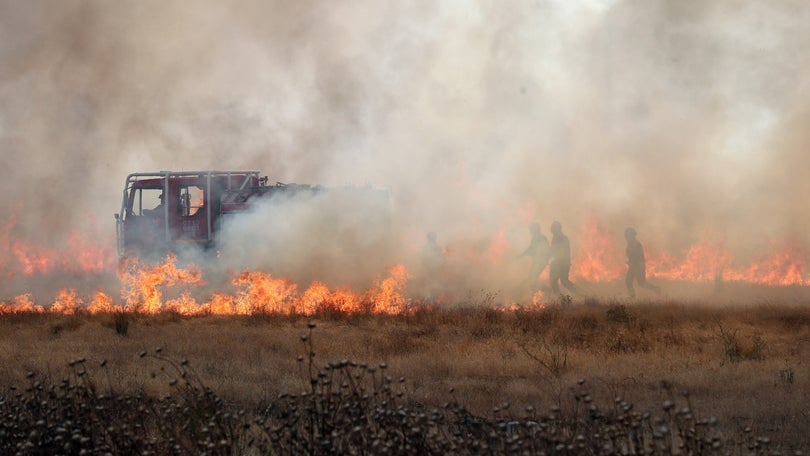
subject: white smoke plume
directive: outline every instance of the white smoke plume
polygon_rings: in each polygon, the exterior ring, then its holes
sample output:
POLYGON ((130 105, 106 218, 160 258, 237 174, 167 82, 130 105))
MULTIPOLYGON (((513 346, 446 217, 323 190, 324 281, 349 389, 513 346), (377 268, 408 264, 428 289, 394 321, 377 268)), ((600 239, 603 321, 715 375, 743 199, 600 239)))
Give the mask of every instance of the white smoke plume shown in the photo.
MULTIPOLYGON (((260 169, 274 181, 340 186, 368 185, 388 190, 397 249, 392 258, 415 266, 427 231, 436 231, 441 244, 472 265, 459 286, 493 285, 520 279, 528 265, 513 259, 528 242, 528 223, 538 220, 546 233, 552 220, 560 220, 576 248, 581 224, 593 213, 616 234, 632 224, 646 243, 677 254, 709 232, 724 238, 737 257, 750 257, 780 238, 808 244, 806 200, 810 197, 807 116, 810 12, 801 1, 597 0, 342 2, 240 0, 231 2, 203 1, 1 0, 0 5, 0 161, 6 173, 0 181, 0 222, 16 217, 12 235, 59 247, 68 242, 67 234, 92 221, 113 231, 113 213, 118 211, 124 177, 131 172, 165 170, 260 169), (501 263, 476 262, 500 247, 508 251, 501 263)), ((284 252, 320 251, 342 256, 341 266, 364 270, 368 256, 344 257, 316 226, 296 226, 294 216, 284 225, 256 214, 233 227, 252 243, 228 242, 240 255, 227 261, 256 266, 254 254, 278 254, 279 244, 257 253, 255 233, 293 230, 308 232, 307 245, 284 245, 284 252)), ((291 256, 283 261, 293 275, 305 276, 306 267, 291 256)))

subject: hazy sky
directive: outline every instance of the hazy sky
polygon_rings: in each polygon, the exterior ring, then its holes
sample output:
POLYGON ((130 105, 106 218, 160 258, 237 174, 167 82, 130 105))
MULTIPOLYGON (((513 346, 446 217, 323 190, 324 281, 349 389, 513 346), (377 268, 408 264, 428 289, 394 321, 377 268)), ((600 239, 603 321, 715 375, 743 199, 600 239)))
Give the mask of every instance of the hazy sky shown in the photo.
POLYGON ((0 0, 0 162, 7 175, 0 182, 0 220, 16 215, 18 234, 51 242, 92 218, 112 229, 125 175, 137 171, 216 169, 260 169, 274 181, 332 185, 367 184, 388 188, 405 244, 418 251, 427 230, 437 230, 441 243, 484 242, 502 231, 516 249, 528 241, 527 223, 539 220, 547 234, 551 220, 560 220, 576 245, 581 224, 592 214, 617 233, 632 224, 647 243, 678 252, 710 232, 725 238, 741 257, 766 247, 770 241, 791 237, 806 245, 810 188, 809 118, 810 10, 803 1, 690 0, 374 1, 212 1, 0 0))

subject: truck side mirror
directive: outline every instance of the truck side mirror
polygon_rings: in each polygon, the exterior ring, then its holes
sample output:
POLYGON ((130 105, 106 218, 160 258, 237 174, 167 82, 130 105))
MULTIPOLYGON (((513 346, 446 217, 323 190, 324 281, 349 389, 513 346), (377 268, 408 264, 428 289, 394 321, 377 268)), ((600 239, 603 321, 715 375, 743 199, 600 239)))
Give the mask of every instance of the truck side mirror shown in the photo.
POLYGON ((119 213, 114 213, 114 217, 116 221, 118 221, 120 216, 119 213))

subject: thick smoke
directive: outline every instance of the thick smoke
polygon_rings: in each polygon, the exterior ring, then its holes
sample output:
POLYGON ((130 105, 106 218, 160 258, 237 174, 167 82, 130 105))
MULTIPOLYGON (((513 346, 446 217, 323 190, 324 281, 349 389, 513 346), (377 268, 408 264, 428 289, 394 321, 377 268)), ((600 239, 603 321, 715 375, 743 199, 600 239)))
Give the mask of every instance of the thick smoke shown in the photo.
MULTIPOLYGON (((737 257, 748 258, 781 238, 808 244, 806 200, 810 195, 807 119, 808 10, 801 1, 602 0, 425 2, 205 1, 0 1, 0 161, 7 174, 0 182, 2 218, 17 218, 12 235, 59 247, 90 221, 113 230, 112 213, 118 211, 124 177, 130 172, 163 170, 260 169, 274 181, 328 185, 369 185, 389 191, 396 250, 385 255, 417 268, 425 233, 432 230, 454 256, 471 264, 469 274, 456 274, 460 287, 491 286, 519 281, 528 265, 513 258, 528 242, 528 223, 561 221, 576 250, 582 224, 593 215, 617 234, 632 224, 646 243, 677 254, 707 234, 724 238, 737 257)), ((336 243, 300 213, 282 220, 257 214, 234 224, 230 245, 249 267, 257 257, 273 257, 293 275, 306 276, 301 250, 342 257, 338 267, 367 271, 367 256, 335 249, 336 243), (306 245, 255 238, 265 231, 306 233, 306 245)))

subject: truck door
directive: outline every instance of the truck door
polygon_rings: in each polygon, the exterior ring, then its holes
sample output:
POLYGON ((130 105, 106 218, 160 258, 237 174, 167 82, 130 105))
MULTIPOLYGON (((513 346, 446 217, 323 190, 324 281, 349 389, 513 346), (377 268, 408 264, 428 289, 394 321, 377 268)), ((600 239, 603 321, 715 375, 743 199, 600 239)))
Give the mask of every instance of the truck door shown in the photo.
POLYGON ((123 216, 123 236, 125 243, 122 254, 129 251, 141 251, 163 243, 166 239, 166 201, 162 187, 133 187, 130 191, 123 216))
POLYGON ((179 186, 178 191, 179 199, 177 209, 177 213, 179 221, 179 226, 177 232, 177 239, 181 241, 187 241, 199 243, 208 241, 208 210, 207 205, 206 190, 203 184, 184 184, 179 186))

